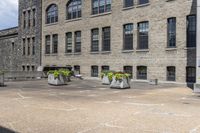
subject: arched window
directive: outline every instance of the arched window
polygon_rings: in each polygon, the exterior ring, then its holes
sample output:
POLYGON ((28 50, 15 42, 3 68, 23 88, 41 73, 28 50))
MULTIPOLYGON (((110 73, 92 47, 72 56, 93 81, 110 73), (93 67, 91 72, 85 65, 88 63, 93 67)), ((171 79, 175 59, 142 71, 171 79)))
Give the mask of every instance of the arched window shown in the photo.
POLYGON ((82 4, 81 0, 71 0, 67 3, 66 7, 67 17, 67 19, 71 19, 80 18, 81 16, 81 12, 82 4))
POLYGON ((58 22, 58 8, 56 4, 53 4, 49 6, 46 11, 46 23, 48 24, 58 22))

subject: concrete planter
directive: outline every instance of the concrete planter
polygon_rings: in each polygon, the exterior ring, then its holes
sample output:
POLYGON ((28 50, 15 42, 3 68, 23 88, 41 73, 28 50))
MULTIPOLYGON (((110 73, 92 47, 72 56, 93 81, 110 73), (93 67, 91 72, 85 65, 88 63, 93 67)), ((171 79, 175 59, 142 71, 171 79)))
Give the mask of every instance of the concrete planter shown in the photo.
POLYGON ((200 93, 200 84, 194 84, 194 88, 193 92, 196 93, 200 93))
POLYGON ((4 86, 4 74, 0 74, 0 86, 4 86))
POLYGON ((102 80, 102 84, 106 85, 110 85, 111 84, 109 79, 108 76, 103 76, 102 80))
POLYGON ((58 78, 55 78, 53 74, 49 74, 48 77, 48 84, 53 85, 59 86, 60 85, 66 85, 66 83, 71 79, 66 77, 65 77, 61 75, 60 74, 58 78))
POLYGON ((116 79, 114 76, 110 86, 112 88, 123 89, 130 88, 130 82, 129 84, 130 80, 129 78, 124 78, 120 80, 116 80, 116 79))

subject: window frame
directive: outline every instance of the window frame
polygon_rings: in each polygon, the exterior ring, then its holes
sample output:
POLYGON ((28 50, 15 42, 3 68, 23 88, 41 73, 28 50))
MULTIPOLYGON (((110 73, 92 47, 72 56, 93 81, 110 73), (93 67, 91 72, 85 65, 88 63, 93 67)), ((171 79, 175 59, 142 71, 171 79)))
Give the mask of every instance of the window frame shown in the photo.
POLYGON ((138 39, 137 48, 138 50, 149 49, 149 21, 142 21, 144 22, 139 22, 138 25, 138 39), (141 24, 145 24, 144 25, 140 27, 141 24), (144 42, 144 38, 146 37, 146 39, 144 42), (142 27, 144 28, 141 28, 142 27))
POLYGON ((46 24, 50 24, 58 22, 58 6, 56 4, 52 4, 48 6, 46 10, 46 24))
POLYGON ((176 46, 176 29, 177 22, 176 22, 176 17, 170 17, 172 18, 168 18, 167 21, 167 48, 175 48, 176 46), (175 21, 171 22, 169 21, 171 20, 174 19, 175 21), (174 36, 174 42, 171 40, 174 36), (174 27, 175 29, 174 28, 172 32, 171 29, 171 28, 174 27), (175 22, 175 24, 173 23, 175 22))

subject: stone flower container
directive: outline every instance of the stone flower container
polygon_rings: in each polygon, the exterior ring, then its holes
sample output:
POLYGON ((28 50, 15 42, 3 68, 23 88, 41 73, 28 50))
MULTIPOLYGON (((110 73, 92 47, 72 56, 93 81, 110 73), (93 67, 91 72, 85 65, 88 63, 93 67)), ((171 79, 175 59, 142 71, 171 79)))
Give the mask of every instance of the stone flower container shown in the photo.
POLYGON ((111 71, 104 71, 101 73, 102 83, 102 84, 106 85, 110 85, 112 80, 113 74, 115 74, 111 71))
POLYGON ((110 87, 112 88, 121 89, 125 89, 130 88, 130 77, 129 79, 130 75, 128 74, 121 73, 118 73, 114 74, 110 87))
POLYGON ((57 70, 53 71, 49 71, 48 74, 48 84, 58 86, 62 85, 66 85, 67 83, 67 82, 71 81, 70 78, 70 74, 71 72, 67 70, 57 70))

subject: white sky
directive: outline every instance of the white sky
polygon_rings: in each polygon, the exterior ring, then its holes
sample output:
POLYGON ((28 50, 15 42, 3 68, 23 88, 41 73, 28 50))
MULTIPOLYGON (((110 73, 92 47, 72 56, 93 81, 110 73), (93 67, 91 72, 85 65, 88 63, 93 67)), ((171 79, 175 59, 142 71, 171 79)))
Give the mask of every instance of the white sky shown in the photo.
POLYGON ((3 29, 4 29, 17 26, 18 24, 18 0, 0 0, 0 30, 3 29))

